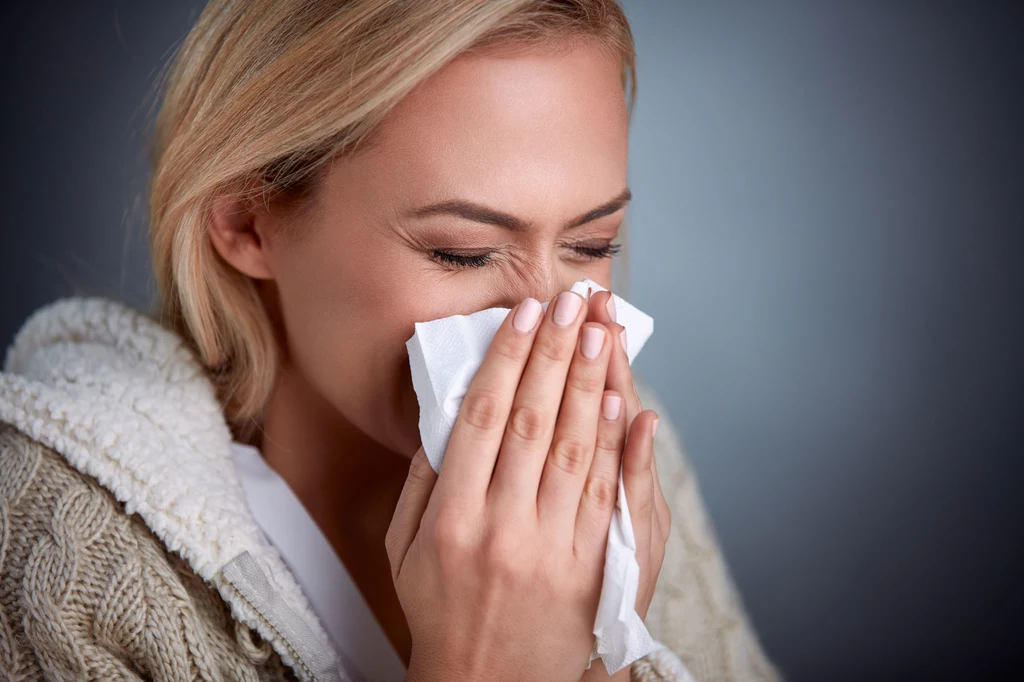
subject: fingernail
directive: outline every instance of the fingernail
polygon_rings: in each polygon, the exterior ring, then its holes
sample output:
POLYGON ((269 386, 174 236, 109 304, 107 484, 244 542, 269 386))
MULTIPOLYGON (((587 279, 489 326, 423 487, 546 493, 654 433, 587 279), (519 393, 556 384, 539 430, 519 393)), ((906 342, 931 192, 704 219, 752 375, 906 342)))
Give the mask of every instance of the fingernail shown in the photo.
POLYGON ((568 326, 574 322, 581 307, 582 302, 582 298, 574 292, 566 291, 560 294, 557 300, 553 317, 554 322, 560 326, 564 327, 568 326))
POLYGON ((520 305, 513 319, 513 325, 516 330, 520 332, 529 332, 534 328, 543 311, 540 302, 533 298, 526 298, 520 305))
POLYGON ((604 418, 608 420, 613 420, 617 419, 620 411, 622 400, 620 396, 614 395, 604 395, 602 402, 602 413, 604 418))
POLYGON ((620 333, 621 346, 624 352, 628 355, 627 347, 628 349, 627 343, 626 330, 624 327, 620 333))
POLYGON ((609 316, 612 321, 616 321, 616 308, 614 298, 613 296, 609 296, 606 305, 609 316))
POLYGON ((589 359, 595 359, 600 353, 602 349, 605 337, 605 333, 603 327, 593 326, 588 326, 583 329, 581 348, 583 355, 589 359))
POLYGON ((656 417, 653 422, 652 425, 652 438, 657 435, 656 434, 658 429, 659 420, 660 419, 656 417))

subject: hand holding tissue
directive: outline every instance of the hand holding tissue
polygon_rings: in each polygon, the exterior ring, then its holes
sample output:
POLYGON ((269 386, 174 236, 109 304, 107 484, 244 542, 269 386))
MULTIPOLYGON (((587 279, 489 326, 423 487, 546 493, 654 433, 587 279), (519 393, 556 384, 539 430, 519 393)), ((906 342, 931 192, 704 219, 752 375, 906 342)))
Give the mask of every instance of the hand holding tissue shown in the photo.
MULTIPOLYGON (((488 350, 490 343, 509 311, 505 308, 491 308, 469 315, 458 315, 416 324, 414 335, 407 342, 413 386, 420 406, 419 429, 425 454, 434 470, 438 472, 463 399, 488 350)), ((639 584, 639 565, 636 558, 636 544, 623 484, 620 475, 616 508, 613 514, 607 543, 603 582, 594 628, 595 642, 590 661, 600 657, 609 673, 613 674, 652 651, 656 646, 634 608, 639 584)), ((617 322, 626 328, 627 356, 631 364, 653 331, 653 319, 613 293, 617 322)), ((588 290, 605 291, 604 287, 587 278, 572 286, 573 291, 588 299, 588 290)))

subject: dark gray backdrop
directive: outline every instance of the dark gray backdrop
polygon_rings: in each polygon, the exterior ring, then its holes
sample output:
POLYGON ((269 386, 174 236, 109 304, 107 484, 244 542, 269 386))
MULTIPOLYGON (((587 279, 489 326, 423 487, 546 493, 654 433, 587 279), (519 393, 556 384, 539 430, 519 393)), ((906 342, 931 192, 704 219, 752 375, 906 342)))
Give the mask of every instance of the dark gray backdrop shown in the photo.
MULTIPOLYGON (((632 278, 628 297, 657 319, 656 333, 638 363, 682 431, 732 570, 769 653, 791 680, 1022 679, 1024 643, 1021 539, 1024 528, 1020 349, 1024 347, 1019 262, 1024 253, 1023 12, 1012 3, 863 2, 733 6, 714 3, 628 0, 640 57, 640 98, 632 136, 632 278)), ((165 57, 186 31, 200 2, 93 2, 43 3, 1 9, 3 86, 0 227, 0 344, 6 344, 24 317, 40 304, 69 293, 102 294, 144 305, 150 292, 143 213, 132 209, 145 186, 146 96, 165 57)))

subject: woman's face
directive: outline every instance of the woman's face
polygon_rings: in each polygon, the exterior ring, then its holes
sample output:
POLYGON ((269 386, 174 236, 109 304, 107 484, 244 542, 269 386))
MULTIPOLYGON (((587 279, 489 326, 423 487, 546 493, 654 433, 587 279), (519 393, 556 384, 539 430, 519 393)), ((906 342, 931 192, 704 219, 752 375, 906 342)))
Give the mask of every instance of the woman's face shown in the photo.
POLYGON ((405 342, 413 335, 414 323, 498 306, 511 307, 529 295, 544 302, 585 276, 610 288, 611 247, 621 226, 627 199, 627 116, 619 61, 593 44, 583 43, 570 53, 463 55, 416 88, 388 114, 372 145, 332 163, 311 209, 282 230, 269 230, 264 246, 283 321, 288 362, 350 423, 389 449, 411 456, 419 445, 417 402, 412 388, 405 342))

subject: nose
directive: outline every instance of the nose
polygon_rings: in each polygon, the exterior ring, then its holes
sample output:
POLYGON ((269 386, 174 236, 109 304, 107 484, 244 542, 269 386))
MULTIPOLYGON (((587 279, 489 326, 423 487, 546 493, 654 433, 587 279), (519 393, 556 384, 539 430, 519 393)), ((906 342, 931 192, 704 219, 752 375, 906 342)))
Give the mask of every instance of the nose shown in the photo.
POLYGON ((502 291, 498 292, 493 306, 512 308, 526 298, 531 297, 536 299, 542 303, 549 301, 561 292, 569 289, 580 278, 563 268, 546 267, 544 268, 531 268, 531 273, 522 273, 510 274, 503 286, 502 291))

